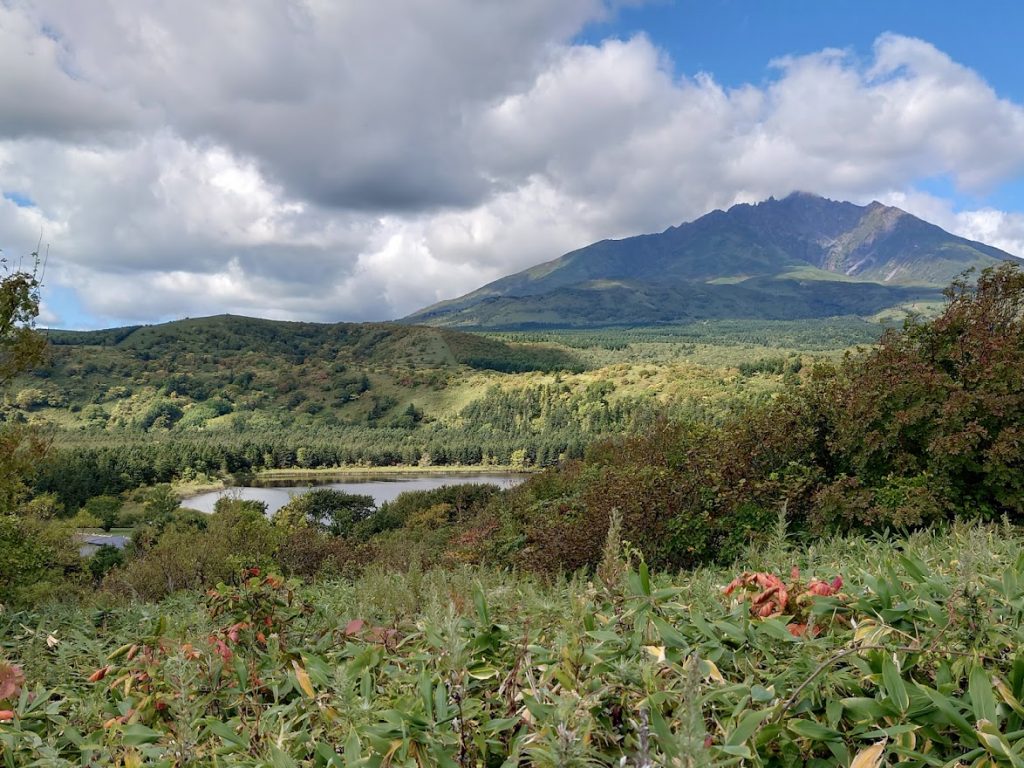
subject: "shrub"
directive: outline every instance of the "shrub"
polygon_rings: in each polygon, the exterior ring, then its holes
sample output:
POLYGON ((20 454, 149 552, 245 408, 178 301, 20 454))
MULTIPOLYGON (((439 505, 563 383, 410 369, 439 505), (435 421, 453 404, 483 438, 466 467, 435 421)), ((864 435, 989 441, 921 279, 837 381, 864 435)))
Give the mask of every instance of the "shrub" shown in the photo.
POLYGON ((28 516, 0 515, 0 604, 13 607, 21 607, 64 595, 73 590, 81 575, 82 565, 77 546, 72 538, 73 528, 63 521, 54 522, 28 516))
POLYGON ((144 505, 150 521, 157 521, 169 517, 180 505, 180 501, 173 492, 169 484, 161 484, 153 487, 147 494, 144 505))
POLYGON ((473 517, 501 492, 496 485, 481 483, 467 483, 420 491, 409 491, 401 493, 393 500, 382 503, 376 511, 353 528, 353 535, 360 540, 366 540, 377 534, 403 527, 407 520, 424 510, 444 504, 447 511, 442 523, 449 524, 465 522, 473 517))
POLYGON ((318 488, 295 497, 275 514, 275 519, 285 528, 294 527, 302 520, 315 529, 337 536, 349 535, 359 523, 368 519, 375 509, 375 504, 372 496, 353 494, 329 488, 318 488))
POLYGON ((100 520, 100 525, 104 530, 108 531, 118 523, 119 518, 123 503, 118 497, 106 495, 90 498, 82 508, 84 512, 100 520))
POLYGON ((115 568, 122 565, 124 561, 124 555, 121 550, 113 546, 105 544, 99 547, 92 557, 88 560, 87 567, 89 572, 97 582, 100 582, 106 574, 115 568))
POLYGON ((152 525, 138 529, 133 536, 131 550, 134 555, 117 579, 143 598, 157 599, 181 589, 197 589, 228 580, 245 568, 272 566, 282 535, 265 516, 265 506, 258 502, 227 499, 208 517, 191 510, 176 514, 160 529, 152 525), (198 521, 206 521, 205 531, 196 527, 198 521))
POLYGON ((942 515, 966 513, 992 518, 1005 513, 1017 520, 1024 518, 1024 360, 1024 272, 1009 264, 984 271, 975 286, 961 279, 948 290, 945 311, 931 323, 912 318, 901 331, 886 334, 879 348, 862 357, 847 359, 831 385, 832 397, 821 406, 829 425, 828 446, 838 473, 856 478, 858 486, 872 490, 872 521, 919 524, 942 515), (917 511, 905 513, 907 504, 917 511))
POLYGON ((184 416, 182 409, 173 402, 162 400, 154 403, 142 414, 137 423, 138 428, 144 431, 149 431, 155 429, 168 429, 184 416))
POLYGON ((324 574, 354 576, 375 559, 373 546, 329 535, 308 527, 302 527, 288 532, 281 541, 276 557, 277 562, 285 573, 307 579, 311 579, 324 574))

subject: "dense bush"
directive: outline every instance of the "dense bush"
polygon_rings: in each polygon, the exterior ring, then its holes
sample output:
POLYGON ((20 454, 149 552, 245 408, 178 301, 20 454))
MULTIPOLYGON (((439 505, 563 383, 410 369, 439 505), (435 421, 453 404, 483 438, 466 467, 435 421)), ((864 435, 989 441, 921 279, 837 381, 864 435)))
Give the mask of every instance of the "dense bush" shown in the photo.
POLYGON ((36 603, 44 600, 72 596, 81 582, 83 563, 76 544, 72 539, 73 530, 69 525, 26 515, 0 515, 0 605, 15 607, 36 603))
POLYGON ((267 518, 265 506, 257 502, 231 499, 220 499, 213 515, 205 516, 195 512, 174 513, 159 526, 146 526, 136 529, 125 568, 110 573, 107 582, 109 588, 148 599, 157 599, 182 589, 198 589, 229 579, 243 568, 275 566, 274 557, 281 539, 281 531, 273 526, 267 518))
POLYGON ((878 349, 864 356, 849 359, 837 374, 832 397, 825 407, 829 423, 828 446, 836 464, 837 483, 855 488, 850 504, 825 518, 828 523, 884 524, 912 509, 918 510, 905 521, 915 525, 948 515, 966 513, 992 518, 1005 513, 1019 520, 1024 514, 1024 272, 1008 265, 985 271, 975 285, 961 279, 949 289, 946 310, 932 322, 911 321, 902 331, 887 333, 878 349))
POLYGON ((352 533, 358 524, 368 519, 375 510, 375 503, 372 496, 349 493, 330 488, 318 488, 295 497, 275 513, 274 521, 280 528, 289 529, 306 526, 333 536, 346 536, 352 533))
POLYGON ((439 525, 463 525, 500 493, 498 487, 492 484, 466 483, 420 491, 409 491, 399 494, 394 500, 382 503, 378 510, 355 527, 353 533, 356 538, 364 540, 385 531, 401 528, 427 510, 443 510, 439 525))
POLYGON ((117 524, 123 504, 122 500, 115 496, 102 495, 88 500, 82 508, 84 512, 96 518, 103 529, 108 531, 117 524))

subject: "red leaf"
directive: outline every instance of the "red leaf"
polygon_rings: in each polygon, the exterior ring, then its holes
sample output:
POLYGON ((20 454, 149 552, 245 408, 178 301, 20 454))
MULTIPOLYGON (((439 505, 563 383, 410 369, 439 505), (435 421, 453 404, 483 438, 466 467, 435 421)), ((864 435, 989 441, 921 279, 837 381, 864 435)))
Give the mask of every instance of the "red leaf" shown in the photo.
POLYGON ((812 637, 816 637, 821 633, 821 628, 817 625, 798 624, 792 623, 787 626, 787 630, 795 637, 801 637, 809 634, 812 637))
POLYGON ((347 624, 343 633, 347 636, 357 635, 362 632, 366 625, 365 621, 361 619, 354 619, 347 624))
POLYGON ((21 690, 25 682, 25 676, 23 671, 20 667, 6 663, 0 661, 0 700, 13 699, 17 697, 21 690))

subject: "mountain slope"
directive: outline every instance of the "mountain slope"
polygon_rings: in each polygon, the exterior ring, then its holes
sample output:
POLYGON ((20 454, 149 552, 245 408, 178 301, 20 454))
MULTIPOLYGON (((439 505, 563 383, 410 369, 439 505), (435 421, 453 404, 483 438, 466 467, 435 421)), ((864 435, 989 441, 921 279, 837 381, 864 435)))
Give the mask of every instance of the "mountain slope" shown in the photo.
POLYGON ((715 211, 692 222, 654 234, 599 242, 494 282, 460 298, 433 305, 406 318, 406 322, 459 327, 576 327, 682 321, 711 318, 794 319, 846 314, 870 314, 897 304, 938 298, 939 291, 966 268, 990 266, 1013 256, 993 247, 960 238, 899 209, 877 203, 861 206, 796 192, 787 198, 715 211))

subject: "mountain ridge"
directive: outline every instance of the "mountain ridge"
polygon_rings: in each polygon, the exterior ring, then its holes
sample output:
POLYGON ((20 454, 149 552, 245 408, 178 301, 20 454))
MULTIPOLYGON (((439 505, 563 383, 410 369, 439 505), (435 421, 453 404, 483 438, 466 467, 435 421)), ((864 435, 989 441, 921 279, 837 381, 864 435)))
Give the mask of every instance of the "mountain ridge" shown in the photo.
POLYGON ((400 322, 466 328, 563 327, 674 322, 713 318, 793 319, 846 314, 871 314, 899 304, 939 299, 941 289, 966 269, 990 266, 1015 257, 991 246, 959 237, 902 210, 876 201, 864 206, 800 192, 751 204, 741 203, 654 234, 602 240, 492 282, 468 294, 425 307, 400 322), (605 311, 610 300, 619 307, 618 313, 605 311))

